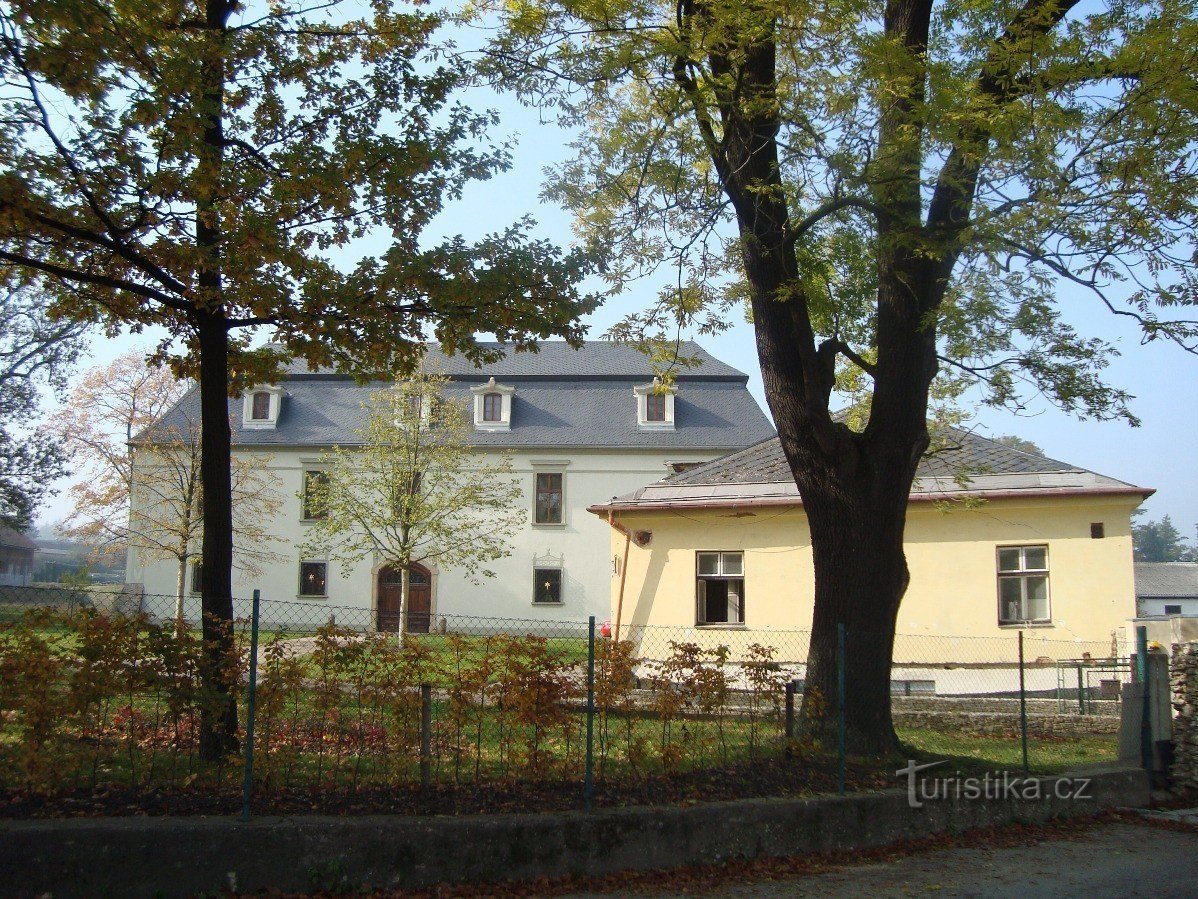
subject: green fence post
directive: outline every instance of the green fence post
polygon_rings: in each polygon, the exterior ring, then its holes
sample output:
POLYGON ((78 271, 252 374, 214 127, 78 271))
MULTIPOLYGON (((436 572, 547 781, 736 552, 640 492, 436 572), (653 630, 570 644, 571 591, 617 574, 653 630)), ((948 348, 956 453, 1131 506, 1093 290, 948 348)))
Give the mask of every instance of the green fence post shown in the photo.
POLYGON ((1024 640, 1024 632, 1020 629, 1018 636, 1019 684, 1020 708, 1021 741, 1023 769, 1025 773, 1029 773, 1027 711, 1026 706, 1025 663, 1024 640))
POLYGON ((1153 759, 1152 736, 1150 714, 1150 689, 1148 677, 1148 663, 1146 626, 1136 626, 1137 670, 1141 686, 1141 759, 1142 767, 1151 774, 1154 768, 1153 759))
POLYGON ((842 796, 845 792, 846 742, 846 666, 845 625, 841 621, 837 626, 837 664, 838 686, 838 791, 842 796))
POLYGON ((256 683, 260 613, 260 590, 254 589, 252 597, 251 636, 248 682, 243 781, 242 819, 248 821, 251 816, 251 801, 253 774, 254 731, 256 707, 256 683))
POLYGON ((595 707, 594 702, 595 656, 595 616, 589 616, 588 629, 587 704, 585 773, 584 786, 584 810, 591 811, 593 802, 593 732, 595 707))

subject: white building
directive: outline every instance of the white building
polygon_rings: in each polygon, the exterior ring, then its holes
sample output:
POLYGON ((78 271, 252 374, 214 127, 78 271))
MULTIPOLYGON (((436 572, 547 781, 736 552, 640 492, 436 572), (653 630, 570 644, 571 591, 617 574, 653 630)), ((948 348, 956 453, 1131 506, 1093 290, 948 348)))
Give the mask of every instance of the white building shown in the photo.
MULTIPOLYGON (((587 507, 646 485, 688 465, 711 459, 770 437, 774 430, 747 390, 747 377, 692 344, 682 347, 683 354, 703 360, 700 366, 680 370, 672 393, 654 393, 649 361, 632 347, 592 341, 575 351, 563 342, 545 342, 538 353, 510 353, 499 362, 479 369, 465 360, 431 351, 425 368, 449 377, 448 393, 471 401, 477 451, 510 450, 522 485, 528 523, 511 540, 512 555, 489 566, 498 574, 476 586, 461 570, 413 570, 410 629, 426 630, 441 618, 456 616, 557 620, 607 617, 612 563, 607 523, 586 512, 587 507)), ((259 387, 230 402, 235 455, 262 454, 281 483, 282 509, 269 526, 283 560, 265 565, 261 576, 235 576, 234 595, 245 598, 257 587, 266 599, 311 604, 313 619, 329 607, 362 610, 357 615, 338 613, 339 622, 393 628, 398 589, 396 573, 374 561, 344 571, 327 559, 302 557, 299 548, 308 527, 303 500, 304 480, 319 469, 321 451, 333 445, 351 446, 362 417, 362 399, 384 384, 359 386, 349 377, 294 366, 278 385, 259 387)), ((143 585, 147 594, 173 595, 176 581, 175 563, 142 559, 131 553, 127 580, 143 585)), ((198 415, 198 393, 193 391, 164 422, 198 415)))

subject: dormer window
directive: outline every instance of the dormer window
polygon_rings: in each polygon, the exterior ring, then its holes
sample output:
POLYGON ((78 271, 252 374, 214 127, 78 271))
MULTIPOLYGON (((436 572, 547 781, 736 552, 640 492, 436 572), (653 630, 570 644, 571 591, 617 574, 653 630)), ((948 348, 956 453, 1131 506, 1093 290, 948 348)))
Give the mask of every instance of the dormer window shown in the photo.
POLYGON ((256 387, 243 397, 243 429, 275 429, 278 419, 281 405, 282 389, 273 385, 256 387))
POLYGON ((634 387, 634 393, 636 397, 638 426, 639 430, 674 430, 675 426, 674 412, 676 388, 663 386, 660 379, 655 378, 653 384, 634 387))
POLYGON ((471 388, 474 400, 474 422, 476 430, 485 431, 506 431, 511 429, 512 400, 515 392, 515 387, 499 385, 492 376, 486 384, 471 388))
POLYGON ((263 391, 259 391, 252 394, 252 405, 251 418, 255 421, 267 421, 270 417, 270 401, 271 395, 267 392, 263 391))
POLYGON ((502 404, 503 398, 501 394, 497 393, 485 393, 483 396, 483 420, 486 422, 498 422, 502 420, 502 404))

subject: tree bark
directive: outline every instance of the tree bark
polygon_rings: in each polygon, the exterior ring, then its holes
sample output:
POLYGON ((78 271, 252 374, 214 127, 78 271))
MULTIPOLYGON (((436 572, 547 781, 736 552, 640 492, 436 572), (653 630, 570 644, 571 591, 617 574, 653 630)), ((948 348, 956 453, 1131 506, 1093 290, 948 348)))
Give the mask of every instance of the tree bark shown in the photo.
POLYGON ((401 568, 401 584, 398 623, 397 624, 397 642, 401 648, 404 644, 407 633, 407 621, 410 586, 410 560, 405 560, 401 568))
POLYGON ((206 699, 201 712, 200 752, 205 760, 213 760, 238 749, 236 696, 237 662, 233 626, 232 574, 231 443, 228 414, 228 332, 223 317, 205 313, 198 316, 200 353, 201 435, 201 476, 204 498, 202 552, 202 624, 203 646, 201 681, 206 699))
POLYGON ((181 637, 184 629, 184 599, 186 584, 187 556, 177 558, 178 566, 176 584, 175 611, 175 625, 176 635, 181 637))

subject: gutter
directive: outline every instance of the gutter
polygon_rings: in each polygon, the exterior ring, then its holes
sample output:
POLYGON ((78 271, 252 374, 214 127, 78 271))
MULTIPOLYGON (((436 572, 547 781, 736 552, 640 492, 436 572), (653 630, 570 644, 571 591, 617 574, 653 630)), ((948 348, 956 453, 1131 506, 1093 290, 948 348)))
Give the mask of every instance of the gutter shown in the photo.
MULTIPOLYGON (((587 511, 600 516, 616 511, 636 511, 714 509, 771 507, 803 507, 800 496, 774 496, 770 497, 754 497, 702 498, 691 500, 654 501, 650 500, 617 501, 589 506, 587 511)), ((1157 491, 1153 488, 1126 487, 1059 488, 1041 488, 925 493, 910 494, 908 502, 930 502, 971 498, 987 499, 1046 498, 1070 496, 1138 496, 1145 500, 1157 491)))

